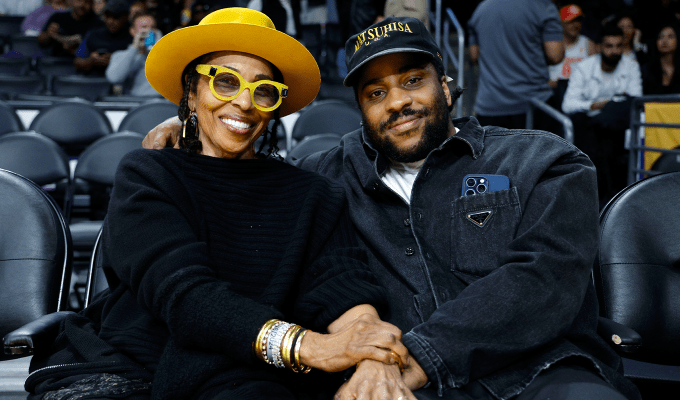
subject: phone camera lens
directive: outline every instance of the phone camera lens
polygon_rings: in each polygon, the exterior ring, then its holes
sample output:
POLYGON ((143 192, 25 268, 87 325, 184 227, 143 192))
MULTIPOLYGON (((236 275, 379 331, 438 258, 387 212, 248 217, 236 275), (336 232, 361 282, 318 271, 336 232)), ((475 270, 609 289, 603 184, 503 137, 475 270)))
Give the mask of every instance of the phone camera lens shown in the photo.
POLYGON ((473 187, 475 185, 476 181, 474 178, 468 178, 466 181, 466 185, 469 187, 473 187))
POLYGON ((481 184, 479 185, 478 185, 477 189, 479 193, 483 193, 486 192, 487 188, 486 185, 481 184))
POLYGON ((474 193, 476 192, 472 189, 467 189, 465 193, 467 197, 468 196, 476 194, 474 193))

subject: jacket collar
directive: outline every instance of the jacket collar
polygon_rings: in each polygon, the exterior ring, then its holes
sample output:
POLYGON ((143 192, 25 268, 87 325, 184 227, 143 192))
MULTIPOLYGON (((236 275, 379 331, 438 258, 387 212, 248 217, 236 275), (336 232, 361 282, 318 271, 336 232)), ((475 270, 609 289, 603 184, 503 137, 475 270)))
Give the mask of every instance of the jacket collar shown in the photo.
MULTIPOLYGON (((388 160, 378 152, 363 128, 344 136, 343 145, 346 149, 345 156, 354 167, 363 187, 375 189, 380 186, 380 177, 385 171, 389 164, 388 160)), ((453 124, 459 130, 456 134, 446 139, 437 149, 433 150, 430 154, 440 151, 447 151, 448 149, 463 146, 475 160, 480 156, 484 148, 484 130, 475 117, 471 116, 452 120, 453 124)))

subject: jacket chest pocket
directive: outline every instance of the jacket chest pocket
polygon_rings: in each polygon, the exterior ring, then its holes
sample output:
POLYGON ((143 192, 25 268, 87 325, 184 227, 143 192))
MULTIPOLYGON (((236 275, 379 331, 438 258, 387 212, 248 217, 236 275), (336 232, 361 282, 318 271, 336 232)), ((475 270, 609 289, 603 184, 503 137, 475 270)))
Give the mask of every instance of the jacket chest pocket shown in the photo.
POLYGON ((451 261, 451 270, 465 273, 477 277, 484 277, 499 267, 499 256, 514 237, 521 215, 519 199, 516 188, 509 189, 481 194, 460 197, 452 202, 451 261))

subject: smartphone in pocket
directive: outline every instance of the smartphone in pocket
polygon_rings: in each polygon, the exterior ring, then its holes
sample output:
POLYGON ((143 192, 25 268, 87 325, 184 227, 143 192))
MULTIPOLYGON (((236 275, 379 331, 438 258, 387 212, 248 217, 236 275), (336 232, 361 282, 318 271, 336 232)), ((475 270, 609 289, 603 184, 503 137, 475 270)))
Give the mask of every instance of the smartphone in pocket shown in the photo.
POLYGON ((501 175, 477 174, 469 174, 464 177, 462 184, 462 196, 467 196, 502 190, 509 188, 509 180, 507 176, 501 175))

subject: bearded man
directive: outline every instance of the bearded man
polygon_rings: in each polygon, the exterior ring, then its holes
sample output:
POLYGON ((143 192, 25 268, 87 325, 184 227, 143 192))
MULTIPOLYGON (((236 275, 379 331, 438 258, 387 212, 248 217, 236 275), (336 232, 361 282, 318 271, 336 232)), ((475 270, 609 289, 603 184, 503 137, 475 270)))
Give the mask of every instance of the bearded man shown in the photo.
MULTIPOLYGON (((390 17, 351 37, 346 44, 346 62, 349 72, 343 84, 353 87, 363 118, 363 128, 345 135, 338 147, 299 159, 297 165, 336 180, 346 189, 350 212, 362 246, 369 251, 369 267, 389 294, 390 313, 384 317, 403 331, 402 340, 411 354, 402 371, 398 367, 364 359, 334 397, 338 400, 402 399, 564 399, 640 399, 636 388, 620 374, 621 360, 596 333, 598 308, 590 273, 597 249, 598 209, 594 167, 586 155, 557 136, 546 132, 482 127, 474 117, 451 119, 450 111, 461 89, 450 89, 438 46, 419 20, 406 17, 390 17)), ((144 147, 161 147, 176 140, 181 126, 175 118, 149 133, 144 147)))
POLYGON ((624 147, 624 132, 629 127, 630 109, 630 97, 642 96, 642 83, 639 65, 634 58, 622 57, 623 49, 623 31, 617 26, 611 23, 604 26, 601 33, 602 39, 600 54, 593 55, 573 65, 572 73, 563 99, 562 108, 571 118, 574 124, 575 144, 589 156, 597 167, 600 204, 604 204, 612 197, 626 186, 627 157, 624 147))

